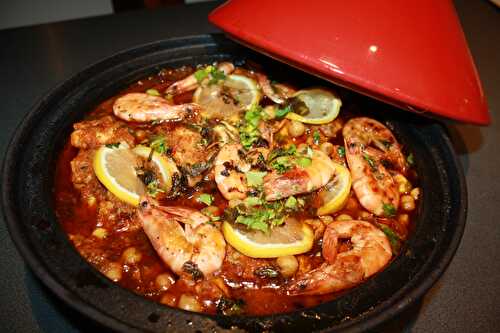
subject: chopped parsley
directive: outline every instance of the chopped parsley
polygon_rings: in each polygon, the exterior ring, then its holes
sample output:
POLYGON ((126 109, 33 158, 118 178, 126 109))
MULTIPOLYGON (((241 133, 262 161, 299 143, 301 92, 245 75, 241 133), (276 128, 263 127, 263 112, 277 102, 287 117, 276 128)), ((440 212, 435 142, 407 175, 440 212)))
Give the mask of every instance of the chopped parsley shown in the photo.
POLYGON ((118 148, 119 148, 120 144, 119 142, 117 143, 112 143, 104 145, 106 146, 106 147, 111 149, 118 148))
POLYGON ((277 108, 275 114, 276 118, 282 118, 286 116, 290 111, 291 113, 291 107, 288 105, 283 108, 277 108))
POLYGON ((209 74, 207 70, 208 66, 207 68, 197 70, 194 74, 194 76, 199 84, 200 83, 209 75, 209 74))
POLYGON ((249 171, 245 173, 247 184, 247 185, 253 187, 258 187, 263 185, 263 178, 266 176, 267 172, 263 171, 249 171))
POLYGON ((299 203, 297 199, 293 196, 291 196, 286 200, 285 205, 285 207, 289 209, 297 209, 299 203))
POLYGON ((194 281, 200 280, 204 278, 203 272, 199 269, 197 264, 191 261, 186 261, 183 265, 182 267, 183 271, 191 275, 194 281))
POLYGON ((343 158, 345 155, 345 147, 341 146, 340 145, 337 149, 337 154, 338 152, 339 157, 343 158))
POLYGON ((232 222, 246 225, 247 228, 251 230, 257 230, 268 233, 272 227, 278 226, 284 223, 289 213, 297 211, 303 207, 305 201, 291 197, 286 199, 268 202, 258 197, 247 197, 242 203, 234 208, 230 208, 225 211, 225 218, 228 222, 232 222))
POLYGON ((158 152, 156 153, 164 154, 168 154, 169 148, 166 143, 166 140, 164 136, 155 136, 150 140, 150 144, 149 145, 152 150, 158 152))
POLYGON ((376 171, 376 164, 374 160, 368 155, 367 154, 363 154, 363 158, 367 161, 369 165, 372 170, 372 171, 376 171))
POLYGON ((254 270, 254 275, 260 278, 275 278, 279 276, 280 274, 279 270, 272 266, 262 266, 264 267, 259 267, 254 270))
POLYGON ((308 147, 303 151, 299 152, 294 144, 292 144, 287 148, 278 148, 273 150, 269 155, 268 159, 268 163, 269 167, 275 170, 280 174, 282 174, 289 170, 291 170, 294 166, 298 166, 302 168, 306 168, 311 165, 312 161, 312 149, 308 147))
POLYGON ((383 208, 384 214, 386 217, 393 217, 396 215, 397 211, 393 204, 388 203, 390 204, 383 204, 383 208))
POLYGON ((226 77, 225 73, 222 71, 213 66, 208 66, 206 67, 198 70, 194 73, 194 77, 195 77, 198 83, 201 83, 205 78, 210 77, 208 84, 215 84, 225 79, 226 77))
POLYGON ((414 156, 411 152, 407 157, 407 161, 410 166, 413 166, 415 162, 414 160, 414 156))
POLYGON ((213 203, 214 199, 212 195, 204 193, 202 193, 197 197, 197 201, 206 205, 209 206, 213 203))
POLYGON ((241 299, 238 299, 234 300, 224 297, 220 297, 216 302, 217 313, 225 315, 238 315, 243 313, 243 307, 245 306, 245 302, 241 299))
POLYGON ((213 66, 210 72, 211 80, 210 78, 209 84, 214 84, 219 82, 220 81, 225 80, 226 76, 224 72, 214 67, 213 66))
POLYGON ((320 134, 318 130, 315 130, 313 133, 313 142, 316 146, 317 145, 320 143, 320 134))
POLYGON ((300 166, 302 168, 306 168, 310 166, 312 162, 312 159, 308 157, 298 157, 295 161, 299 167, 300 166))
POLYGON ((383 224, 378 223, 379 228, 382 230, 387 237, 390 243, 392 250, 393 254, 397 254, 399 251, 401 247, 401 240, 397 234, 390 228, 387 226, 383 224))
POLYGON ((245 149, 250 149, 254 143, 258 141, 261 135, 258 127, 260 121, 262 117, 262 108, 257 105, 253 106, 245 113, 244 120, 240 125, 239 128, 240 139, 241 143, 245 149))
POLYGON ((160 188, 160 184, 158 180, 156 179, 153 180, 146 185, 146 189, 149 195, 153 196, 154 197, 159 193, 165 193, 165 191, 164 190, 160 188))

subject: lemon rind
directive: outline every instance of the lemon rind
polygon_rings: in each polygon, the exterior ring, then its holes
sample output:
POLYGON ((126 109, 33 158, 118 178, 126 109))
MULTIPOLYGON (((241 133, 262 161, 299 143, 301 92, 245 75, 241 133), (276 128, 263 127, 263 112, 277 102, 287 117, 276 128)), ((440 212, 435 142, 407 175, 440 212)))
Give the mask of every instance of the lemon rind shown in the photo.
POLYGON ((347 185, 345 186, 346 190, 342 191, 340 195, 333 198, 328 202, 319 208, 318 207, 317 214, 319 216, 332 214, 341 210, 345 205, 349 196, 350 190, 352 185, 352 181, 351 176, 349 170, 340 164, 335 163, 335 170, 344 180, 347 180, 347 185))
POLYGON ((295 255, 307 252, 312 248, 314 239, 314 234, 310 227, 304 224, 303 224, 302 228, 304 235, 303 240, 289 244, 257 244, 251 241, 244 235, 236 231, 229 222, 223 222, 222 229, 226 241, 238 251, 247 256, 254 258, 275 258, 288 255, 295 255))
POLYGON ((114 177, 110 175, 106 167, 105 168, 106 161, 105 157, 108 152, 108 150, 113 150, 104 146, 98 149, 94 157, 93 164, 94 171, 99 181, 113 194, 121 200, 134 206, 138 206, 140 197, 139 195, 129 191, 125 189, 116 181, 114 177))

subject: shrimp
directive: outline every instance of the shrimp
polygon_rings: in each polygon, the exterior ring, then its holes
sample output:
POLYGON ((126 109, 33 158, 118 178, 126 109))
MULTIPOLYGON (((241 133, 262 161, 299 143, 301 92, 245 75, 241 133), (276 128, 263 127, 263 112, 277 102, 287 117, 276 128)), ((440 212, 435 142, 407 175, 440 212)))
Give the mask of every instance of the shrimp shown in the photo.
POLYGON ((296 167, 280 175, 275 171, 265 176, 263 188, 264 188, 265 199, 269 201, 276 200, 298 194, 311 192, 325 186, 333 176, 335 172, 335 165, 326 154, 319 150, 313 150, 313 152, 310 165, 304 168, 296 167))
MULTIPOLYGON (((199 87, 199 83, 194 73, 185 78, 174 83, 168 87, 165 93, 168 95, 173 96, 190 91, 194 90, 199 87)), ((234 71, 235 67, 232 63, 228 62, 222 62, 218 64, 217 69, 222 72, 226 75, 228 75, 234 71)))
POLYGON ((384 214, 384 206, 387 205, 397 208, 399 204, 399 197, 398 186, 387 168, 395 169, 403 173, 406 171, 407 167, 405 159, 401 151, 401 147, 392 134, 384 125, 379 122, 369 118, 361 118, 352 118, 344 127, 343 132, 346 150, 346 156, 347 162, 351 171, 353 188, 356 195, 363 207, 376 215, 380 216, 384 214))
POLYGON ((188 103, 176 105, 172 105, 165 99, 161 97, 149 95, 145 93, 129 93, 118 98, 113 105, 113 111, 115 116, 129 122, 136 121, 134 122, 166 121, 178 121, 182 120, 187 116, 201 110, 201 106, 195 103, 188 103))
POLYGON ((221 268, 224 259, 226 243, 220 230, 215 226, 207 223, 209 218, 197 211, 189 208, 177 207, 165 207, 159 206, 150 198, 142 197, 138 210, 138 217, 141 222, 143 229, 159 256, 172 271, 179 275, 187 273, 186 265, 197 268, 206 277, 221 268), (185 224, 183 229, 180 223, 185 224))
POLYGON ((234 143, 224 145, 219 152, 215 160, 215 165, 214 169, 215 175, 215 181, 221 194, 228 200, 237 199, 246 199, 248 188, 246 184, 244 172, 250 171, 251 165, 243 160, 240 156, 243 148, 240 144, 234 143))
POLYGON ((264 94, 275 103, 280 104, 284 104, 287 99, 291 97, 295 92, 295 90, 285 85, 281 84, 272 85, 266 75, 259 73, 255 73, 258 82, 264 94))
POLYGON ((385 267, 392 257, 391 247, 386 235, 376 227, 365 221, 351 220, 353 221, 336 221, 329 224, 323 236, 323 247, 322 252, 325 262, 321 266, 298 277, 287 286, 287 294, 292 295, 319 295, 338 291, 350 288, 360 283, 365 279, 373 275, 385 267), (344 252, 338 253, 339 239, 350 239, 351 249, 344 252))

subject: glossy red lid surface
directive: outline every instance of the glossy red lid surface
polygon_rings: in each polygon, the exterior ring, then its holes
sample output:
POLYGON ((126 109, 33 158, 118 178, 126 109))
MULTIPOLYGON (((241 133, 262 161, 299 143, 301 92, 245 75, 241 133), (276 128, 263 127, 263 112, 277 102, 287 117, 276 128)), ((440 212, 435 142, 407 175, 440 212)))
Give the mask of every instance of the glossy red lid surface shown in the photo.
POLYGON ((447 0, 393 1, 382 0, 360 1, 321 0, 301 1, 277 0, 230 0, 210 13, 209 20, 232 37, 250 47, 333 82, 408 110, 420 112, 428 112, 461 121, 484 125, 489 124, 490 120, 486 101, 477 72, 451 1, 447 0))

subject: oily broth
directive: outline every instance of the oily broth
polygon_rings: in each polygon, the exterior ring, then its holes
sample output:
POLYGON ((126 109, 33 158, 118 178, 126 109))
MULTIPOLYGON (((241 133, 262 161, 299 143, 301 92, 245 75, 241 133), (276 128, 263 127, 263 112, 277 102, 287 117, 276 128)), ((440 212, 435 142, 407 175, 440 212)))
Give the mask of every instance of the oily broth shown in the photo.
MULTIPOLYGON (((120 286, 158 302, 163 300, 167 292, 170 299, 178 300, 182 294, 193 293, 193 287, 184 283, 176 283, 166 292, 157 286, 155 279, 160 273, 168 273, 174 275, 158 256, 142 229, 131 227, 133 216, 123 215, 123 226, 119 222, 109 223, 115 228, 107 230, 107 237, 103 238, 93 237, 92 234, 97 227, 96 222, 98 218, 97 205, 90 206, 83 202, 80 194, 73 184, 70 162, 78 155, 78 149, 73 147, 68 140, 58 157, 54 185, 54 195, 56 214, 61 225, 81 255, 105 275, 108 263, 119 263, 123 268, 121 277, 117 282, 120 286), (129 247, 135 247, 143 255, 138 265, 128 265, 123 263, 122 253, 129 247)), ((266 280, 255 277, 250 272, 264 262, 272 265, 273 259, 254 259, 240 256, 238 264, 225 260, 219 274, 230 288, 232 298, 241 299, 245 302, 244 313, 248 315, 261 315, 288 312, 317 305, 335 298, 343 292, 317 296, 286 296, 284 290, 285 279, 281 278, 266 280)), ((162 204, 186 207, 200 210, 206 206, 194 200, 196 193, 210 193, 214 198, 213 205, 224 211, 228 204, 219 192, 213 182, 203 182, 198 188, 173 200, 163 201, 162 204)), ((151 88, 163 91, 174 81, 191 73, 193 69, 183 68, 179 70, 164 71, 132 85, 119 95, 131 92, 142 92, 151 88)), ((87 115, 86 119, 93 119, 112 114, 112 106, 118 95, 103 102, 87 115)), ((298 256, 300 260, 307 261, 312 269, 322 264, 320 240, 310 252, 298 256)), ((334 216, 347 214, 355 218, 363 214, 363 210, 355 196, 351 194, 348 205, 334 216)), ((133 132, 143 131, 148 135, 154 135, 159 128, 148 124, 127 123, 127 127, 133 132)), ((414 218, 412 211, 409 224, 404 226, 391 222, 387 222, 401 235, 407 236, 411 229, 414 218)), ((174 103, 179 104, 191 101, 193 92, 175 96, 174 103)), ((315 217, 311 210, 306 210, 297 213, 294 217, 301 220, 315 217)), ((213 314, 217 312, 216 304, 212 301, 206 301, 204 311, 213 314)), ((318 207, 316 194, 306 196, 310 207, 318 207)), ((343 110, 339 117, 346 121, 358 113, 343 110)), ((297 145, 306 142, 309 132, 292 140, 297 145)), ((343 146, 343 138, 341 134, 329 141, 333 144, 343 146)), ((410 172, 409 179, 413 185, 417 184, 416 172, 410 172)), ((162 131, 174 128, 176 124, 161 124, 162 131)), ((236 251, 231 248, 226 256, 233 256, 236 251)), ((341 249, 347 250, 350 244, 341 244, 341 249)), ((199 291, 198 296, 203 299, 204 293, 199 291)), ((265 99, 261 104, 270 104, 265 99)))

